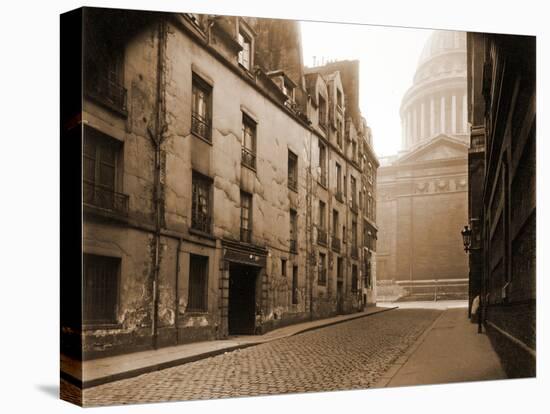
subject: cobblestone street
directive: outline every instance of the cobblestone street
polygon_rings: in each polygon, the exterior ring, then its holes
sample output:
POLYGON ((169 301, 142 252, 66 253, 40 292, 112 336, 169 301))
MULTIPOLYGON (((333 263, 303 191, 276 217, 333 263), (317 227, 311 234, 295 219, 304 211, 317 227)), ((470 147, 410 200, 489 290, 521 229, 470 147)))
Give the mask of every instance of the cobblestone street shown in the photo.
MULTIPOLYGON (((189 400, 288 393, 316 392, 352 389, 363 389, 372 386, 396 358, 404 352, 441 312, 437 310, 417 309, 398 309, 316 330, 264 344, 232 352, 195 362, 91 388, 84 390, 84 406, 153 402, 171 400, 189 400)), ((64 386, 62 392, 70 394, 72 386, 64 386)))

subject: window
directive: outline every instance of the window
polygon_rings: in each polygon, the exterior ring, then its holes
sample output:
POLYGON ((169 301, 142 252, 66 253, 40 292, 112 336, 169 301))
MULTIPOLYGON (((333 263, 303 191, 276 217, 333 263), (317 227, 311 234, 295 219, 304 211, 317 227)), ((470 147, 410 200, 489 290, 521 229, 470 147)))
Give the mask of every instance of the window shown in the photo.
POLYGON ((350 177, 351 193, 351 197, 352 205, 354 209, 357 209, 357 200, 356 196, 357 190, 356 179, 352 176, 350 177))
POLYGON ((212 90, 210 86, 193 73, 192 84, 192 112, 191 129, 193 133, 211 142, 211 100, 212 90))
POLYGON ((117 166, 122 148, 122 145, 114 139, 92 128, 85 127, 84 131, 83 148, 83 202, 101 208, 115 211, 120 213, 127 214, 128 208, 128 196, 117 192, 117 166))
POLYGON ((238 42, 242 49, 238 55, 238 61, 242 66, 248 70, 250 70, 251 65, 252 49, 252 42, 250 36, 243 31, 240 31, 238 35, 238 42))
POLYGON ((358 270, 356 265, 352 265, 352 270, 351 289, 352 293, 357 293, 358 289, 358 270))
POLYGON ((327 152, 326 145, 319 140, 319 152, 320 182, 321 184, 326 187, 327 183, 327 167, 326 169, 327 152))
POLYGON ((339 225, 339 214, 337 210, 333 210, 333 226, 332 231, 333 237, 337 237, 338 233, 339 225))
POLYGON ((337 193, 342 193, 342 170, 340 164, 336 163, 336 187, 337 193))
POLYGON ((326 259, 326 255, 323 253, 319 253, 318 273, 318 284, 321 285, 326 285, 327 277, 326 259))
POLYGON ((326 205, 323 201, 319 201, 319 210, 318 227, 322 229, 326 229, 326 205))
POLYGON ((289 150, 288 153, 288 187, 293 190, 297 192, 298 167, 298 156, 289 150))
POLYGON ((357 143, 354 141, 352 141, 352 158, 354 162, 357 162, 358 158, 357 157, 357 143))
POLYGON ((326 128, 327 119, 326 102, 325 98, 323 96, 319 95, 318 99, 319 103, 319 113, 319 124, 322 128, 326 128))
POLYGON ((126 115, 126 102, 127 92, 124 86, 124 45, 118 40, 121 37, 112 32, 112 27, 108 27, 111 22, 106 21, 98 21, 90 22, 89 27, 93 27, 93 30, 87 30, 85 48, 84 46, 86 64, 84 65, 85 69, 85 76, 84 85, 86 94, 100 103, 117 112, 126 115))
POLYGON ((293 266, 292 275, 292 304, 298 304, 298 266, 293 266))
POLYGON ((337 269, 336 267, 337 273, 337 280, 343 280, 343 259, 340 257, 338 257, 337 260, 337 269))
POLYGON ((211 233, 211 213, 212 209, 211 204, 211 179, 201 175, 193 171, 192 184, 192 228, 206 233, 211 233))
POLYGON ((297 212, 294 210, 290 210, 290 251, 293 252, 297 252, 297 212))
POLYGON ((287 276, 287 260, 285 259, 281 259, 281 275, 285 277, 287 276))
POLYGON ((252 220, 252 197, 249 193, 241 192, 241 241, 249 243, 251 242, 252 220))
POLYGON ((207 297, 208 275, 208 258, 209 257, 191 254, 190 256, 189 275, 188 300, 187 311, 192 312, 207 312, 207 297))
POLYGON ((340 118, 337 119, 336 131, 337 145, 340 147, 342 147, 342 122, 340 118))
POLYGON ((346 237, 346 226, 343 226, 342 233, 342 242, 345 244, 347 242, 346 237))
MULTIPOLYGON (((358 237, 357 219, 357 215, 353 213, 352 220, 352 248, 356 250, 357 250, 358 242, 358 237)), ((356 251, 354 255, 353 252, 351 254, 355 256, 353 257, 357 257, 357 253, 356 251)))
POLYGON ((252 169, 256 170, 256 123, 250 117, 243 113, 243 117, 242 124, 243 122, 242 141, 242 158, 241 160, 242 164, 252 169))
MULTIPOLYGON (((365 272, 364 283, 365 287, 369 289, 373 286, 371 284, 372 282, 372 273, 371 262, 369 258, 368 257, 365 261, 365 272)), ((380 262, 384 264, 386 263, 384 262, 380 262)))
POLYGON ((343 107, 342 93, 339 88, 338 90, 337 88, 337 104, 340 109, 344 108, 343 107))
POLYGON ((112 324, 117 322, 117 312, 119 289, 120 258, 116 258, 89 254, 83 254, 84 284, 83 288, 84 306, 84 313, 83 318, 85 324, 112 324))

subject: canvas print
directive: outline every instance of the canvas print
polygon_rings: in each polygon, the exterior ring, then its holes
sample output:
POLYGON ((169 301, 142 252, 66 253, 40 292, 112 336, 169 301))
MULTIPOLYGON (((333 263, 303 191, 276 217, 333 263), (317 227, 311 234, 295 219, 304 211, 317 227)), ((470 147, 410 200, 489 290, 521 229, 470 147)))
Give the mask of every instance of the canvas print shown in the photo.
POLYGON ((94 406, 361 389, 529 377, 536 376, 536 75, 535 36, 528 36, 187 13, 85 8, 61 15, 61 399, 84 406, 94 406))

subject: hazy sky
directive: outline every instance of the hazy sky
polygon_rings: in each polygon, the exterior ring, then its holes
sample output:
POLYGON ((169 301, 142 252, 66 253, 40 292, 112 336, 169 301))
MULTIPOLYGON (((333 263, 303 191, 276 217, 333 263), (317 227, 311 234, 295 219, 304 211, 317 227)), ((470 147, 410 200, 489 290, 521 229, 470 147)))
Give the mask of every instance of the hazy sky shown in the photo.
POLYGON ((318 66, 322 58, 334 60, 355 59, 360 60, 360 108, 373 132, 375 150, 378 156, 394 154, 400 149, 401 131, 399 109, 403 95, 412 84, 412 80, 422 48, 433 30, 333 23, 301 22, 304 62, 305 66, 313 66, 313 57, 316 56, 318 66))

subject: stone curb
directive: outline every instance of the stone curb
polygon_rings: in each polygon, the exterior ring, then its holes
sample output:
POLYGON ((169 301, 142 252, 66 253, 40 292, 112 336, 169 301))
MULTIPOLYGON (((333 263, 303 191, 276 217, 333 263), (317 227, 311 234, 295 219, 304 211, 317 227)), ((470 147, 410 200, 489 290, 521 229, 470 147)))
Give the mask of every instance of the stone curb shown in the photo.
POLYGON ((442 317, 445 312, 446 311, 442 311, 441 313, 430 325, 403 354, 396 358, 385 373, 382 376, 371 388, 385 388, 389 383, 396 375, 418 348, 425 340, 428 335, 437 323, 442 317))
POLYGON ((271 338, 248 343, 244 343, 199 354, 176 359, 155 364, 148 366, 126 371, 86 381, 82 381, 60 370, 60 376, 65 380, 82 389, 85 389, 108 383, 130 378, 138 376, 143 374, 181 365, 216 356, 225 353, 278 340, 323 328, 389 311, 399 308, 396 306, 379 310, 375 312, 364 314, 311 327, 305 328, 296 332, 271 338))

